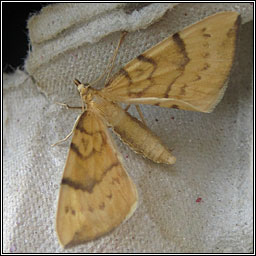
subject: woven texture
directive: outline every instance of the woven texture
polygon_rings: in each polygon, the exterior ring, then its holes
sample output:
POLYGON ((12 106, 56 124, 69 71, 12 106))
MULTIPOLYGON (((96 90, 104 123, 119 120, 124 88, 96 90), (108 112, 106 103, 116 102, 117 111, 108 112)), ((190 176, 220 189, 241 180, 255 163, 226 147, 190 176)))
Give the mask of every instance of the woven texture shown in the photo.
MULTIPOLYGON (((113 252, 131 252, 210 253, 253 252, 252 177, 252 113, 253 22, 253 7, 249 3, 207 4, 202 3, 180 4, 160 3, 144 4, 95 4, 85 4, 65 3, 52 5, 42 9, 40 13, 31 17, 28 23, 31 50, 28 54, 25 64, 26 72, 18 70, 12 75, 4 74, 4 153, 3 157, 4 199, 4 234, 3 238, 4 252, 27 253, 80 252, 92 253, 113 252), (121 46, 113 73, 130 60, 166 37, 203 18, 217 11, 233 10, 241 13, 242 21, 239 44, 235 63, 224 98, 212 114, 207 114, 147 106, 141 107, 148 125, 173 152, 178 162, 172 166, 157 164, 136 154, 123 144, 113 135, 119 149, 124 158, 126 169, 136 184, 139 194, 139 205, 134 215, 108 235, 96 240, 64 251, 58 243, 55 231, 55 216, 60 182, 70 141, 55 147, 50 145, 63 138, 71 131, 79 111, 66 109, 55 104, 56 101, 78 106, 80 102, 79 95, 73 81, 74 77, 84 82, 91 82, 102 73, 111 58, 120 36, 120 31, 125 30, 129 32, 121 46)), ((134 116, 138 116, 133 106, 130 111, 134 116)))

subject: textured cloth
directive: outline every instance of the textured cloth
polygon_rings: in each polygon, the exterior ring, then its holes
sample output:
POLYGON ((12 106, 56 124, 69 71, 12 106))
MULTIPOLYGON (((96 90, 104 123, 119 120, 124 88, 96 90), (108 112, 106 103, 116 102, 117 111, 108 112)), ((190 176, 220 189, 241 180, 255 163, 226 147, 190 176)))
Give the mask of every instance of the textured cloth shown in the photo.
MULTIPOLYGON (((253 248, 252 125, 253 116, 252 99, 253 35, 253 7, 248 3, 212 3, 186 3, 182 4, 160 3, 129 4, 119 3, 64 3, 47 6, 38 14, 31 17, 28 23, 31 50, 28 54, 25 64, 25 71, 18 70, 12 75, 4 74, 3 86, 4 98, 4 140, 3 171, 4 211, 3 252, 28 253, 79 252, 93 253, 122 252, 218 253, 252 252, 253 248), (120 31, 125 30, 129 32, 121 46, 113 73, 130 60, 166 37, 203 18, 217 12, 227 10, 233 10, 241 13, 242 23, 238 48, 235 63, 224 98, 212 114, 207 114, 148 106, 141 106, 149 127, 173 152, 177 159, 176 164, 171 166, 156 164, 133 152, 113 135, 124 161, 127 170, 137 187, 139 194, 139 205, 134 215, 108 235, 91 242, 65 250, 59 245, 55 230, 55 217, 59 187, 70 140, 56 147, 50 147, 54 143, 63 138, 71 131, 79 111, 66 109, 55 104, 56 101, 78 106, 81 102, 76 87, 72 82, 75 77, 83 82, 91 82, 102 73, 112 56, 120 36, 120 31)), ((135 107, 128 110, 136 117, 135 107)))

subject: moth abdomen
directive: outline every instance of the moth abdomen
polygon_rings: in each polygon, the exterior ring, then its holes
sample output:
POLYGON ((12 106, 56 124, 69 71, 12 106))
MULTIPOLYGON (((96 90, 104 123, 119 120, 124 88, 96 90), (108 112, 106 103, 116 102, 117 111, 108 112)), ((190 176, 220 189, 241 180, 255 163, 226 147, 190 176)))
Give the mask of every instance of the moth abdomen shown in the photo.
POLYGON ((141 154, 145 157, 150 159, 157 163, 174 164, 177 159, 172 155, 170 151, 152 131, 147 128, 147 126, 124 110, 118 105, 105 99, 99 95, 95 95, 93 105, 98 112, 106 121, 112 128, 115 133, 119 135, 120 139, 125 143, 133 150, 137 153, 141 154))

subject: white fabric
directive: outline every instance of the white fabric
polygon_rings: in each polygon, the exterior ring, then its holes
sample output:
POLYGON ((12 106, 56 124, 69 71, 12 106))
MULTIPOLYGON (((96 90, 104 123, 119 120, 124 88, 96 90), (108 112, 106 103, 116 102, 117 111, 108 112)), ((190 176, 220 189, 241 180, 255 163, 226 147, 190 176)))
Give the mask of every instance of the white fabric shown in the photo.
MULTIPOLYGON (((25 72, 18 70, 12 75, 4 74, 3 87, 4 98, 3 187, 4 219, 3 240, 4 252, 26 253, 81 252, 125 252, 216 253, 253 252, 252 179, 252 90, 253 22, 253 7, 248 3, 207 4, 186 3, 182 4, 160 3, 142 4, 106 3, 90 4, 64 3, 47 6, 29 20, 28 24, 31 48, 25 63, 25 72), (72 81, 75 77, 83 82, 91 82, 101 74, 111 58, 120 36, 120 30, 130 31, 121 47, 113 73, 130 60, 167 36, 213 13, 226 10, 234 10, 240 12, 242 17, 241 38, 234 67, 225 96, 213 113, 207 114, 147 106, 142 107, 148 125, 166 144, 177 158, 177 163, 172 166, 157 164, 136 154, 123 144, 113 135, 123 157, 127 170, 137 186, 140 198, 138 208, 132 217, 108 235, 96 240, 64 251, 58 243, 55 231, 55 215, 60 182, 69 146, 69 141, 52 148, 50 145, 65 137, 71 130, 79 111, 68 110, 53 103, 57 101, 73 105, 80 105, 80 98, 72 81)), ((131 114, 138 115, 131 107, 131 114)))

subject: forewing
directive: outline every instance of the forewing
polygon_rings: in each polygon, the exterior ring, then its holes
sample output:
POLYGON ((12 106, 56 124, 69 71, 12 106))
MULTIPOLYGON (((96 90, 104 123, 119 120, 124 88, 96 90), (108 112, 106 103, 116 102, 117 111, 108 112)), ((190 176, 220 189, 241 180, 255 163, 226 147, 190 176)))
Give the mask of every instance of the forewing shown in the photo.
POLYGON ((65 247, 77 244, 94 239, 110 231, 117 226, 123 221, 132 215, 135 210, 137 202, 137 192, 134 184, 126 172, 122 164, 119 156, 111 139, 106 126, 98 116, 91 112, 85 112, 81 117, 75 130, 69 152, 61 184, 56 221, 56 229, 60 243, 65 247))
POLYGON ((102 92, 107 98, 113 101, 131 104, 150 104, 165 107, 169 107, 206 112, 211 112, 223 96, 225 88, 225 83, 230 72, 234 57, 237 33, 239 22, 239 14, 235 12, 222 12, 209 17, 169 37, 137 57, 125 66, 120 71, 105 87, 102 92))

